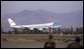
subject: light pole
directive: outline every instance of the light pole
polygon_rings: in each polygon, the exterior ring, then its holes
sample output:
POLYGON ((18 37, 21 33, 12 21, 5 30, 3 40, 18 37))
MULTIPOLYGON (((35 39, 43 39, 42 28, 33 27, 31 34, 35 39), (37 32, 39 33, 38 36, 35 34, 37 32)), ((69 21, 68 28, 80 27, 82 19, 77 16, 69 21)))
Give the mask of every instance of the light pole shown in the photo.
POLYGON ((62 31, 62 27, 61 29, 60 32, 61 30, 61 35, 63 35, 62 31))

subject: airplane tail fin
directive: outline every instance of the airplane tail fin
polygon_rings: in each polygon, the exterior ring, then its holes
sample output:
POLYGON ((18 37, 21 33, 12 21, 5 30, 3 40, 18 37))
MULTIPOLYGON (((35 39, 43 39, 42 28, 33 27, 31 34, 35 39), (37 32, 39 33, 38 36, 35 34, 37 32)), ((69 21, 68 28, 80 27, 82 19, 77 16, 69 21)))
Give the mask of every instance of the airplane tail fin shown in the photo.
POLYGON ((8 18, 8 23, 9 21, 10 26, 12 26, 16 25, 12 19, 10 18, 8 18))

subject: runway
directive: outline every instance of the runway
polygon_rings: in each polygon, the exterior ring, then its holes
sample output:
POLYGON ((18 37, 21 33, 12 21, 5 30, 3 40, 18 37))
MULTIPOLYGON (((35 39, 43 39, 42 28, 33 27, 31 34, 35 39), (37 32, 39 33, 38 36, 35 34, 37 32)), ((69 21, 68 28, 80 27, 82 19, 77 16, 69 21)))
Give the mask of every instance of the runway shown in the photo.
MULTIPOLYGON (((28 44, 11 44, 3 43, 1 44, 1 48, 44 48, 44 42, 34 42, 36 43, 28 44)), ((66 48, 68 44, 69 43, 56 43, 56 46, 54 47, 59 48, 66 48)))
MULTIPOLYGON (((48 38, 48 35, 46 34, 34 34, 34 36, 33 36, 30 34, 25 35, 27 34, 18 34, 14 35, 12 34, 8 35, 6 34, 2 34, 1 37, 1 48, 44 48, 44 44, 46 40, 44 40, 48 38), (5 39, 5 40, 4 41, 4 39, 5 39), (36 40, 35 41, 35 39, 36 39, 36 40)), ((69 42, 68 38, 69 39, 73 39, 77 36, 79 36, 81 39, 81 43, 83 46, 83 35, 61 35, 63 36, 59 35, 55 34, 57 35, 54 35, 54 37, 56 41, 56 46, 54 47, 59 48, 66 48, 68 46, 69 42), (68 41, 65 41, 66 40, 68 41), (57 43, 57 41, 58 41, 58 42, 57 43), (64 41, 66 42, 63 42, 64 41)), ((71 40, 71 42, 72 42, 72 41, 71 40)))

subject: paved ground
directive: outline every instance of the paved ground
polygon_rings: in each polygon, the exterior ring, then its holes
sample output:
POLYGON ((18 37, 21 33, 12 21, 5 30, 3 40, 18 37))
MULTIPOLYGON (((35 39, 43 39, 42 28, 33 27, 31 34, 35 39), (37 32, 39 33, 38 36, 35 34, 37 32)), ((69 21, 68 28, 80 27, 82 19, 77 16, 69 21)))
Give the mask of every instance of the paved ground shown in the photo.
MULTIPOLYGON (((1 48, 43 48, 44 47, 44 42, 41 41, 42 42, 32 41, 33 40, 29 41, 29 39, 35 39, 36 38, 37 39, 38 38, 40 40, 42 38, 44 40, 48 38, 48 35, 47 34, 34 34, 34 36, 30 34, 27 34, 27 35, 26 34, 17 34, 17 35, 9 34, 7 35, 7 34, 3 34, 1 35, 1 48), (23 44, 26 43, 26 44, 23 44), (32 38, 32 37, 34 37, 32 38), (31 38, 30 38, 31 37, 31 38)), ((82 42, 81 42, 83 46, 83 35, 81 34, 81 35, 57 35, 57 34, 54 35, 54 37, 56 40, 61 41, 63 40, 63 37, 64 39, 74 39, 77 36, 81 37, 82 40, 82 42), (61 39, 61 40, 60 40, 61 39)), ((68 46, 69 43, 66 42, 62 42, 62 43, 59 42, 60 43, 56 42, 56 48, 66 48, 68 46)))
MULTIPOLYGON (((1 48, 43 48, 44 46, 44 42, 35 42, 37 43, 27 44, 11 44, 3 43, 1 44, 1 48)), ((56 43, 56 48, 66 48, 68 44, 69 43, 56 43)))

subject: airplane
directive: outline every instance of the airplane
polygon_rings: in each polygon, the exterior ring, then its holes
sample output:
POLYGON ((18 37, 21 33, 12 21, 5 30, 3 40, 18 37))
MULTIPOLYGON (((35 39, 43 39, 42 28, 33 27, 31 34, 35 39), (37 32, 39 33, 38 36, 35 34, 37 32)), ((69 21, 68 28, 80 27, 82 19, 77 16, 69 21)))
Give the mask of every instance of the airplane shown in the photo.
POLYGON ((42 30, 44 28, 48 29, 51 28, 56 28, 61 27, 61 25, 53 26, 54 22, 46 23, 42 24, 38 24, 26 25, 16 25, 16 23, 10 18, 8 18, 8 20, 10 27, 15 28, 30 28, 28 29, 33 30, 35 28, 39 30, 42 30))

